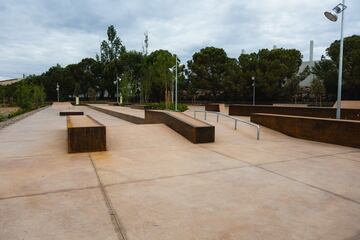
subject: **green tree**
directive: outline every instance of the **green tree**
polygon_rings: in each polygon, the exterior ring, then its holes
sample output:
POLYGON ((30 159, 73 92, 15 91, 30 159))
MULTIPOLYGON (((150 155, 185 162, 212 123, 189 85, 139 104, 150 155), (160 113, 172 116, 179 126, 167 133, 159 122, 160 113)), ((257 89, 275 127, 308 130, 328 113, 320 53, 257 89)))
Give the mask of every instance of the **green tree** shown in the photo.
POLYGON ((125 47, 122 43, 121 39, 117 36, 117 32, 114 26, 110 25, 107 30, 107 35, 108 39, 107 40, 103 40, 100 47, 101 50, 100 55, 100 59, 102 63, 108 63, 119 58, 121 54, 125 52, 126 51, 125 47))
MULTIPOLYGON (((147 79, 151 84, 152 90, 157 89, 155 88, 161 89, 166 104, 169 105, 171 98, 171 86, 173 82, 173 73, 169 69, 175 65, 175 56, 170 53, 169 51, 165 50, 158 50, 153 52, 148 56, 146 58, 146 73, 144 73, 148 75, 147 79)), ((158 93, 160 96, 161 94, 159 91, 158 93)))
POLYGON ((45 95, 44 88, 40 86, 27 83, 24 82, 17 85, 15 93, 16 98, 16 102, 18 106, 25 110, 28 110, 33 109, 39 107, 43 105, 45 100, 45 95))
POLYGON ((256 79, 256 87, 257 99, 271 101, 279 100, 284 94, 283 93, 284 87, 286 80, 290 79, 294 82, 300 66, 302 62, 301 58, 302 58, 300 51, 293 49, 285 49, 282 48, 278 49, 274 49, 270 50, 266 49, 262 49, 257 53, 252 53, 244 56, 240 55, 239 62, 242 74, 247 79, 247 89, 251 89, 249 80, 252 74, 256 79))
POLYGON ((337 95, 337 75, 338 73, 336 64, 334 61, 327 59, 323 59, 320 61, 315 63, 314 67, 312 68, 312 72, 315 74, 318 79, 322 80, 323 83, 326 90, 328 100, 335 100, 337 95))
MULTIPOLYGON (((343 93, 342 95, 344 99, 360 99, 360 35, 354 35, 349 37, 344 38, 344 46, 343 69, 343 93)), ((324 59, 317 64, 316 64, 313 70, 316 75, 323 81, 327 92, 331 97, 334 101, 336 95, 337 89, 337 79, 339 60, 339 52, 340 40, 335 40, 326 51, 326 55, 332 60, 324 59)))
POLYGON ((204 93, 209 93, 212 95, 210 97, 214 99, 223 93, 224 89, 225 73, 226 75, 227 65, 230 61, 224 49, 212 47, 207 47, 200 50, 201 51, 196 53, 192 56, 192 60, 188 61, 189 75, 192 91, 200 91, 204 93))
POLYGON ((321 105, 321 100, 322 98, 325 94, 325 88, 323 83, 321 79, 315 78, 311 83, 310 90, 313 95, 314 95, 315 98, 315 102, 317 105, 318 101, 317 101, 319 98, 320 107, 321 105))
POLYGON ((295 104, 297 101, 298 95, 300 94, 301 90, 299 85, 301 81, 302 81, 307 77, 309 76, 310 72, 310 68, 307 66, 302 72, 296 75, 294 75, 289 79, 286 80, 283 89, 283 94, 285 98, 292 100, 294 100, 295 104))

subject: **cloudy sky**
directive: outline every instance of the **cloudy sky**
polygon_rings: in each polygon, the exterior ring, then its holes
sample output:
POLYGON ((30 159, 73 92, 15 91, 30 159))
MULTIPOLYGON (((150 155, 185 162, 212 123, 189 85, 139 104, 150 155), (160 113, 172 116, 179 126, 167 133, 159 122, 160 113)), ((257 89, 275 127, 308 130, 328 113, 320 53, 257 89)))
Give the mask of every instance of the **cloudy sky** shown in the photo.
MULTIPOLYGON (((166 49, 178 54, 183 62, 191 58, 193 53, 206 46, 223 47, 230 57, 238 57, 243 48, 246 52, 257 51, 262 48, 270 48, 274 46, 288 48, 296 48, 302 51, 305 61, 308 57, 309 40, 315 40, 315 59, 319 59, 331 42, 339 38, 340 22, 333 23, 324 18, 323 12, 335 6, 340 0, 250 0, 246 1, 238 0, 85 0, 0 0, 0 79, 19 77, 23 74, 38 74, 46 71, 49 67, 58 63, 64 65, 77 62, 86 57, 94 57, 98 51, 101 40, 105 39, 107 26, 114 24, 126 48, 141 51, 144 32, 148 31, 150 43, 149 50, 166 49)), ((348 0, 345 21, 345 35, 360 34, 360 0, 348 0)))

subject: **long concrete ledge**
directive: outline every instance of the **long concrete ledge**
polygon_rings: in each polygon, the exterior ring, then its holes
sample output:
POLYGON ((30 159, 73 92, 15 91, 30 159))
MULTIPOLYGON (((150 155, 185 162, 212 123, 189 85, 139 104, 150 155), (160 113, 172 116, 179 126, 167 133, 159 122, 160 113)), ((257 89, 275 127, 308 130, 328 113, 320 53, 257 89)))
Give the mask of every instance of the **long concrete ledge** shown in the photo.
POLYGON ((85 114, 81 111, 60 111, 59 114, 61 116, 66 116, 79 115, 83 115, 85 114))
POLYGON ((342 120, 318 118, 295 116, 269 114, 251 114, 251 122, 253 122, 288 135, 293 137, 316 141, 329 143, 347 146, 360 148, 360 121, 342 120))
MULTIPOLYGON (((336 118, 336 108, 320 107, 290 107, 276 106, 258 105, 254 106, 250 105, 229 105, 229 115, 244 116, 249 116, 255 113, 264 113, 286 115, 303 116, 319 118, 336 118)), ((360 120, 360 109, 341 109, 341 115, 342 119, 353 120, 360 120)))
POLYGON ((161 123, 165 124, 172 129, 178 133, 186 138, 193 143, 205 143, 214 142, 215 138, 215 127, 199 120, 191 118, 191 117, 186 115, 182 113, 156 110, 145 110, 145 124, 154 124, 161 123))
POLYGON ((143 118, 131 115, 119 112, 106 109, 99 107, 98 107, 91 105, 87 105, 87 107, 107 114, 121 119, 135 124, 143 124, 145 123, 145 119, 143 118))
POLYGON ((106 127, 89 116, 67 116, 68 143, 68 152, 71 153, 85 152, 106 151, 106 127))

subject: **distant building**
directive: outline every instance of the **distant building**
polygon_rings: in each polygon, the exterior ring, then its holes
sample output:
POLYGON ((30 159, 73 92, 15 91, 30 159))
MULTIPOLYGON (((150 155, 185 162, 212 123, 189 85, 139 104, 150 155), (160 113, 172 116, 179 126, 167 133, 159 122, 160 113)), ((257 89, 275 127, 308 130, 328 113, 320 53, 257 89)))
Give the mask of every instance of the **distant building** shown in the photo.
POLYGON ((3 86, 10 85, 23 80, 25 78, 16 78, 12 79, 0 80, 0 86, 3 86))
MULTIPOLYGON (((301 73, 307 66, 311 69, 314 66, 316 65, 314 64, 320 61, 315 61, 313 60, 314 46, 314 42, 312 39, 310 42, 310 48, 309 61, 303 61, 299 69, 299 73, 301 73)), ((312 81, 315 77, 315 75, 314 74, 310 74, 309 76, 299 83, 300 87, 310 87, 312 81)))

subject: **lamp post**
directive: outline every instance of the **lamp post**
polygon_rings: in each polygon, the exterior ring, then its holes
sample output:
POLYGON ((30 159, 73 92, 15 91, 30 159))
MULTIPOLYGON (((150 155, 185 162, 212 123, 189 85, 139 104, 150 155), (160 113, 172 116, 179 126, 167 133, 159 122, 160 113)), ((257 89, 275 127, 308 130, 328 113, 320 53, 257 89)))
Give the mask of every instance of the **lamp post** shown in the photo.
POLYGON ((175 93, 172 94, 175 99, 174 101, 175 103, 175 111, 177 111, 177 106, 178 100, 177 95, 178 97, 178 87, 177 89, 178 82, 177 84, 178 80, 178 60, 176 54, 175 57, 175 65, 172 67, 168 69, 172 72, 174 72, 174 67, 175 69, 175 93))
POLYGON ((58 81, 56 86, 57 96, 57 100, 59 103, 59 91, 60 85, 59 87, 58 81))
POLYGON ((339 64, 338 81, 337 103, 336 105, 336 118, 339 119, 341 118, 341 101, 342 87, 343 67, 343 49, 344 41, 343 37, 344 21, 344 11, 347 7, 345 4, 345 0, 344 0, 332 9, 332 11, 328 11, 324 12, 324 15, 331 21, 336 22, 338 18, 337 15, 341 13, 341 22, 340 43, 339 64))
POLYGON ((119 103, 119 83, 121 80, 121 78, 117 76, 116 77, 116 81, 114 81, 114 84, 116 84, 116 89, 117 87, 116 92, 117 92, 116 99, 118 105, 119 103))
POLYGON ((255 107, 255 86, 256 88, 255 83, 255 78, 253 75, 252 78, 251 78, 253 82, 252 84, 253 88, 253 104, 255 107))

